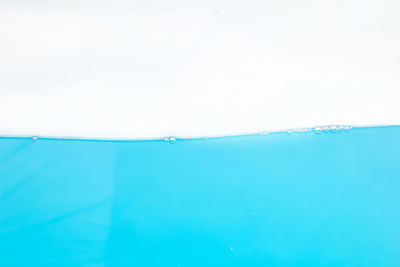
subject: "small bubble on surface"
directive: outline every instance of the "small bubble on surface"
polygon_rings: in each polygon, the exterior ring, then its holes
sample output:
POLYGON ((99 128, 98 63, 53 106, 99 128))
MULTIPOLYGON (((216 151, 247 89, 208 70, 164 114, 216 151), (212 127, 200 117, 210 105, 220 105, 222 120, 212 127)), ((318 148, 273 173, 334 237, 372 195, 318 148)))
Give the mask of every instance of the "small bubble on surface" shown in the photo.
POLYGON ((164 142, 167 143, 173 144, 177 142, 177 138, 175 137, 167 137, 163 138, 164 142))
POLYGON ((32 139, 33 142, 37 142, 38 141, 38 137, 37 136, 33 136, 32 139))
POLYGON ((353 128, 352 126, 346 125, 341 127, 343 128, 342 129, 345 131, 347 131, 353 128))

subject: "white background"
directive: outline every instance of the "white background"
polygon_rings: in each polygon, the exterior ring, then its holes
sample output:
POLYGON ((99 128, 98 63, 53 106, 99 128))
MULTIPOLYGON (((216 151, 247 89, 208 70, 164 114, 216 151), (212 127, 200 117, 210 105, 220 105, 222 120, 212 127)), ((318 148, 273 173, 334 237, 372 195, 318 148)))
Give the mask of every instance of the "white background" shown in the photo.
POLYGON ((400 1, 276 1, 160 1, 4 1, 0 2, 0 135, 27 135, 100 138, 150 138, 168 136, 212 136, 332 124, 374 125, 379 124, 400 124, 400 1))

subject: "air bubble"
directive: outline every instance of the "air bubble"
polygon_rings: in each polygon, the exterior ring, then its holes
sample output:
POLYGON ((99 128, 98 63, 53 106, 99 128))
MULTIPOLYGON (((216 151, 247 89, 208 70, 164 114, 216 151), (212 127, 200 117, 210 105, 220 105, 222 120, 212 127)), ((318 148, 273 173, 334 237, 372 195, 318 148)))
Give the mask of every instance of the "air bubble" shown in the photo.
POLYGON ((338 132, 340 128, 340 126, 333 125, 329 127, 329 132, 334 133, 338 133, 338 132))
POLYGON ((314 128, 313 129, 314 133, 319 134, 321 133, 323 129, 321 128, 323 127, 318 126, 314 128))
POLYGON ((264 136, 270 133, 267 131, 263 131, 259 133, 262 138, 264 136))
POLYGON ((342 129, 347 132, 348 131, 354 127, 347 125, 346 126, 342 126, 342 129))
POLYGON ((173 144, 177 142, 177 138, 175 137, 167 137, 163 138, 164 142, 167 143, 173 144))
POLYGON ((37 142, 38 141, 38 137, 37 136, 33 136, 32 138, 32 142, 37 142))

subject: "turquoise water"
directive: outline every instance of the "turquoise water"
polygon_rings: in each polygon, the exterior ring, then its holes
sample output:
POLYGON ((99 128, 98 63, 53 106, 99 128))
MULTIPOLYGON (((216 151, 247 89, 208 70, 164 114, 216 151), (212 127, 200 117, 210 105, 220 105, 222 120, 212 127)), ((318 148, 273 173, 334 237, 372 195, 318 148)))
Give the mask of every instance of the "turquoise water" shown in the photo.
POLYGON ((0 138, 0 266, 400 266, 400 126, 367 128, 320 128, 312 131, 269 133, 232 137, 200 139, 173 139, 146 141, 101 141, 34 138, 0 138))

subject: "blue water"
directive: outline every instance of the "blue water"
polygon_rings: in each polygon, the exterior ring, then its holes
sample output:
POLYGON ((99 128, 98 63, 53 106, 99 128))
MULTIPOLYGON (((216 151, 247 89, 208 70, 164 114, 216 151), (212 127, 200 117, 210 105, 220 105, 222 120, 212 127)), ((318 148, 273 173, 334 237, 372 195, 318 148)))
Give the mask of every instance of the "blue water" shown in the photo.
POLYGON ((232 137, 185 140, 121 141, 68 140, 37 138, 0 138, 0 266, 254 266, 400 266, 400 126, 345 129, 324 128, 313 131, 260 134, 232 137))

